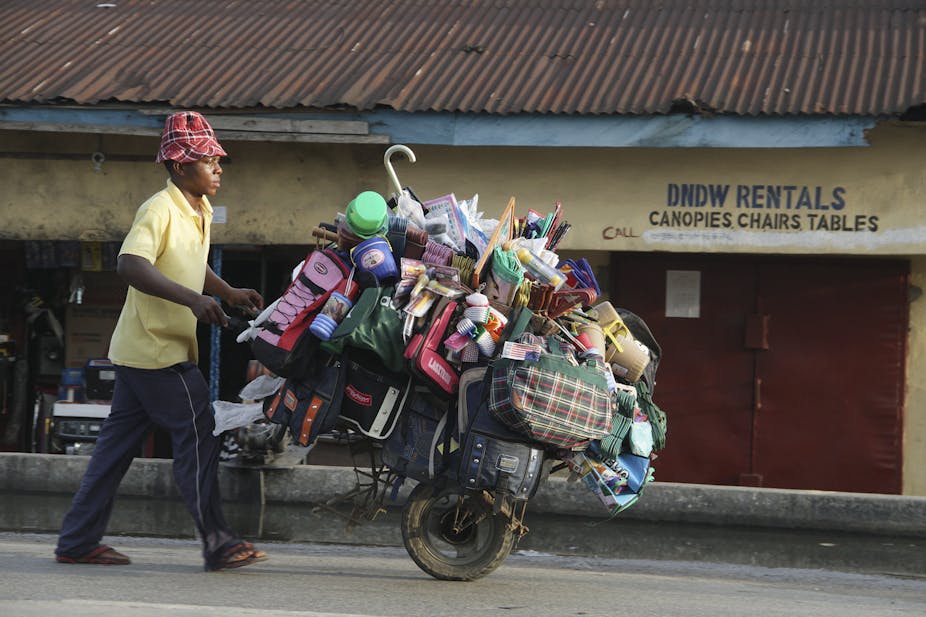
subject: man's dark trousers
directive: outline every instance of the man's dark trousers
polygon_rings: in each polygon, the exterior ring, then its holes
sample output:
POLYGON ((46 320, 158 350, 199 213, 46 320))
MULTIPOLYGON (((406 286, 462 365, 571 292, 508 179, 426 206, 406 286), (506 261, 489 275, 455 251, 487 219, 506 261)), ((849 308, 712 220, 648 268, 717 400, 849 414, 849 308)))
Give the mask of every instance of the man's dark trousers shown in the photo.
POLYGON ((117 488, 148 433, 155 425, 167 430, 171 436, 174 478, 187 508, 193 517, 204 544, 203 555, 208 556, 234 538, 223 516, 218 485, 217 471, 220 442, 212 433, 215 426, 207 385, 198 367, 192 361, 154 370, 116 366, 114 391, 110 414, 104 422, 84 477, 62 524, 56 555, 81 556, 99 545, 109 521, 117 488))

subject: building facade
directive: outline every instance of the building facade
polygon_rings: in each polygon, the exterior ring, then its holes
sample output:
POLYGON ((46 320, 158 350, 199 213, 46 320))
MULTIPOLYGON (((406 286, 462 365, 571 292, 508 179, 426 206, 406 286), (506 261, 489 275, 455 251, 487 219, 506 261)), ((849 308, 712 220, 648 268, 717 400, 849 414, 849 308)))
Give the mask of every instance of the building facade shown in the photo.
MULTIPOLYGON (((926 395, 923 287, 926 282, 926 230, 923 226, 926 10, 921 2, 889 2, 870 7, 846 0, 822 7, 801 0, 746 8, 736 3, 620 2, 508 3, 359 3, 313 12, 313 2, 305 2, 306 19, 281 22, 271 12, 231 6, 214 29, 184 47, 189 68, 183 78, 168 69, 172 45, 147 46, 149 28, 180 5, 121 2, 113 9, 74 7, 63 1, 43 13, 23 2, 4 7, 6 70, 0 72, 0 187, 0 240, 8 271, 7 298, 39 277, 53 288, 85 283, 87 306, 118 296, 118 287, 85 271, 86 259, 97 270, 128 228, 138 204, 164 184, 164 170, 152 162, 164 116, 174 109, 195 108, 209 116, 229 154, 212 235, 222 265, 271 297, 314 240, 310 232, 363 190, 394 191, 382 159, 388 144, 408 144, 417 160, 393 159, 397 176, 423 199, 454 193, 460 199, 477 195, 485 217, 497 217, 513 195, 518 215, 562 202, 571 228, 561 255, 589 258, 610 300, 643 316, 663 348, 656 399, 670 416, 669 446, 656 462, 657 480, 926 495, 926 395), (38 241, 80 248, 80 266, 29 257, 38 241)), ((7 301, 10 336, 25 336, 21 310, 7 301)))

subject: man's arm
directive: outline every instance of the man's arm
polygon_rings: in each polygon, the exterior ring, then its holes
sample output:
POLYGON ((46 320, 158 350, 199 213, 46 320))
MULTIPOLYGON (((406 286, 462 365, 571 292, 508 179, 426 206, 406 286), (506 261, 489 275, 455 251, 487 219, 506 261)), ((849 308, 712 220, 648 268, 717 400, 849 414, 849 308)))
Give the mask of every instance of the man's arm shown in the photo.
MULTIPOLYGON (((144 293, 189 307, 198 320, 210 324, 227 325, 227 319, 221 307, 210 297, 181 285, 167 278, 148 261, 140 256, 128 254, 123 254, 118 257, 117 264, 117 272, 121 278, 133 287, 144 293)), ((211 270, 211 268, 207 272, 207 284, 211 270)), ((217 278, 214 273, 212 277, 217 278)))
POLYGON ((230 306, 236 307, 244 310, 252 316, 256 316, 263 308, 263 300, 259 293, 253 289, 232 287, 215 273, 207 263, 204 288, 205 292, 219 297, 230 306))

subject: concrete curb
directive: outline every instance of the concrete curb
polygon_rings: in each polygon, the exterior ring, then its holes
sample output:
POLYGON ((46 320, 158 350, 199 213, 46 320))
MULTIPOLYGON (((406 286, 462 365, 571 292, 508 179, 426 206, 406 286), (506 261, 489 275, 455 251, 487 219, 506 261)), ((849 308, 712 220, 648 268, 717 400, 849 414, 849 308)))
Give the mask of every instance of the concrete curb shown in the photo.
MULTIPOLYGON (((926 537, 926 497, 751 488, 654 482, 637 502, 617 518, 653 522, 705 524, 711 525, 838 531, 874 534, 926 537)), ((225 500, 243 503, 322 504, 341 495, 354 486, 355 474, 351 468, 307 465, 289 467, 241 468, 222 465, 220 475, 225 500)), ((74 494, 89 460, 84 457, 0 452, 0 491, 16 494, 74 494)), ((533 515, 546 515, 606 518, 604 509, 582 485, 554 476, 547 480, 530 503, 529 510, 533 515)), ((120 487, 120 495, 173 500, 179 499, 172 476, 172 461, 163 459, 135 459, 120 487)), ((400 493, 400 501, 409 491, 409 482, 400 493)))

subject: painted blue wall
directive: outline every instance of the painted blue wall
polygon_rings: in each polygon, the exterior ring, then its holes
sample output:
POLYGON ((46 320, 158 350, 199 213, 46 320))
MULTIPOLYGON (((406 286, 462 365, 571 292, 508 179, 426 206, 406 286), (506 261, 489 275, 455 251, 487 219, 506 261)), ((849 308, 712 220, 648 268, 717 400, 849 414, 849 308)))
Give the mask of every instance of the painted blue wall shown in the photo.
MULTIPOLYGON (((289 113, 261 114, 264 118, 357 120, 369 122, 371 133, 389 136, 393 143, 462 146, 580 147, 622 148, 627 147, 664 148, 795 148, 868 146, 863 133, 876 125, 875 117, 705 117, 684 115, 652 116, 572 116, 531 114, 504 116, 484 114, 424 113, 409 114, 386 110, 363 113, 330 114, 289 113)), ((48 107, 0 108, 0 123, 56 123, 95 126, 122 126, 160 129, 163 125, 163 116, 129 110, 56 108, 48 107)), ((15 124, 5 124, 4 128, 15 128, 15 124)))

